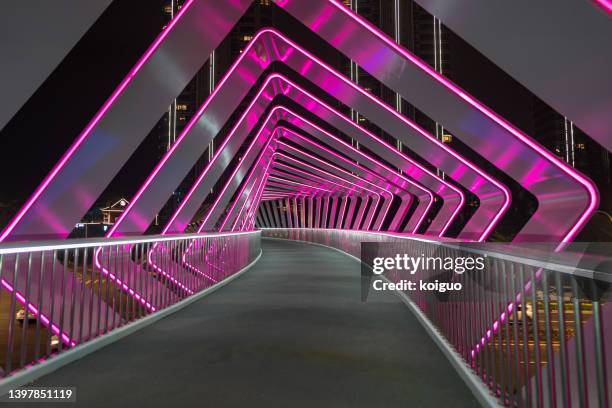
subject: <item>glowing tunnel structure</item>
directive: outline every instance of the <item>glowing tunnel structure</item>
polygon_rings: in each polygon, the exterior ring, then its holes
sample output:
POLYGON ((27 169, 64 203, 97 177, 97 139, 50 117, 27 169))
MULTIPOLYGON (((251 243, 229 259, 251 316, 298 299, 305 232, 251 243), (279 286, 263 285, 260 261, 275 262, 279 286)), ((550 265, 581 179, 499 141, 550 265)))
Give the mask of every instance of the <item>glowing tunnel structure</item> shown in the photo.
MULTIPOLYGON (((127 208, 106 236, 142 235, 214 138, 225 136, 213 158, 191 186, 161 234, 179 234, 196 225, 198 231, 246 231, 261 226, 379 230, 425 235, 440 240, 446 239, 450 228, 462 213, 467 218, 456 238, 471 241, 486 241, 512 203, 511 190, 492 175, 347 78, 284 33, 265 28, 256 34, 131 200, 127 208), (333 104, 346 106, 379 127, 428 164, 420 163, 345 116, 333 104), (254 96, 226 136, 220 132, 252 91, 254 96), (215 187, 212 204, 200 219, 196 215, 215 187), (477 200, 475 212, 466 211, 467 195, 477 200), (296 72, 300 83, 279 70, 296 72), (345 141, 349 138, 359 143, 359 150, 345 141), (433 169, 444 171, 444 180, 433 169)), ((558 243, 560 248, 575 237, 598 206, 598 193, 592 182, 402 47, 336 0, 275 0, 277 4, 343 55, 445 128, 487 162, 534 196, 539 205, 515 237, 515 241, 542 241, 558 243)), ((187 0, 181 10, 140 59, 0 236, 0 240, 14 240, 67 237, 185 86, 250 5, 250 0, 227 1, 222 8, 216 0, 187 0)), ((195 265, 187 247, 152 247, 147 255, 148 263, 175 285, 164 286, 140 268, 142 286, 157 285, 160 291, 191 290, 184 276, 197 272, 202 280, 216 281, 206 271, 206 256, 195 265), (156 251, 181 251, 172 273, 156 263, 156 251)), ((96 262, 114 282, 146 307, 153 307, 139 287, 130 287, 116 279, 102 249, 96 251, 96 262)), ((14 286, 3 280, 3 288, 20 291, 19 280, 14 286)), ((509 299, 508 315, 515 299, 509 299)))

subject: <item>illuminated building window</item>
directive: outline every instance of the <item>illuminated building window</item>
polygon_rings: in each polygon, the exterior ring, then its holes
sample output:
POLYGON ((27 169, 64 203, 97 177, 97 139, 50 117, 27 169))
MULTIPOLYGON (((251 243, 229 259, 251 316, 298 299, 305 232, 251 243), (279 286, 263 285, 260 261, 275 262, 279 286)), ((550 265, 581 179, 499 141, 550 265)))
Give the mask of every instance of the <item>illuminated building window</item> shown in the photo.
POLYGON ((186 111, 187 109, 187 105, 185 104, 177 104, 176 107, 177 111, 186 111))
POLYGON ((260 0, 260 5, 266 6, 270 6, 271 2, 271 0, 260 0))
POLYGON ((448 143, 452 142, 452 135, 448 134, 443 134, 442 136, 442 140, 444 143, 448 143))
POLYGON ((242 38, 243 41, 246 42, 250 41, 253 38, 252 35, 244 35, 242 38))
POLYGON ((585 144, 583 143, 578 143, 575 145, 576 149, 582 150, 585 150, 585 144))
POLYGON ((179 121, 186 121, 186 116, 180 116, 178 117, 179 121))
POLYGON ((164 12, 168 14, 171 14, 172 12, 172 6, 170 5, 166 5, 164 8, 164 12))
POLYGON ((365 118, 363 117, 359 117, 358 120, 360 122, 365 122, 365 118))

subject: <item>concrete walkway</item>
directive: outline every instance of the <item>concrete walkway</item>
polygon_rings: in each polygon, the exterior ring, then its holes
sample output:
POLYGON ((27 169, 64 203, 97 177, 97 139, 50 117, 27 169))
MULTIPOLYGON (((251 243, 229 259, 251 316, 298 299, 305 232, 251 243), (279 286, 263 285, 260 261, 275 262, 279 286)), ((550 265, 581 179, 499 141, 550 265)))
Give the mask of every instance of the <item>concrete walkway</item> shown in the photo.
POLYGON ((477 407, 478 403, 460 378, 405 305, 392 293, 371 293, 367 303, 360 302, 360 271, 358 263, 333 250, 301 243, 263 240, 264 255, 252 269, 227 286, 188 307, 35 382, 32 386, 77 386, 77 404, 62 404, 73 407, 287 407, 477 407))

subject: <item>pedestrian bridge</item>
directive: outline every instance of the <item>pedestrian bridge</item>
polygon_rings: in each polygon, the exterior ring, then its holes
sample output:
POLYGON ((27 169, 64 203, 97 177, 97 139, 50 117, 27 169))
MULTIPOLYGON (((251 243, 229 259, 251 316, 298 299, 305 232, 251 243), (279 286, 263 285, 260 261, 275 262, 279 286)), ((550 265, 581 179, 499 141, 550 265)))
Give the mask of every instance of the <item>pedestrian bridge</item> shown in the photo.
MULTIPOLYGON (((260 405, 287 406, 416 406, 609 407, 612 361, 609 296, 611 247, 573 243, 598 209, 600 196, 596 183, 442 74, 342 2, 335 0, 231 0, 187 0, 109 95, 97 96, 103 103, 0 234, 0 396, 22 385, 76 387, 78 406, 260 405), (242 37, 245 45, 217 83, 212 72, 209 92, 141 182, 128 165, 163 116, 176 111, 177 98, 253 4, 274 8, 284 22, 242 37), (74 232, 117 175, 133 181, 134 193, 117 219, 106 225, 104 237, 75 239, 74 232), (373 269, 376 258, 434 259, 431 267, 373 269), (405 111, 408 104, 433 125, 434 132, 405 111), (379 87, 380 93, 358 83, 360 71, 379 87), (458 290, 436 291, 441 283, 458 290), (465 266, 478 257, 479 269, 465 266)), ((541 7, 480 1, 466 18, 434 1, 419 1, 438 12, 485 53, 563 115, 572 135, 574 119, 604 148, 610 148, 610 57, 602 52, 610 35, 609 0, 556 2, 541 7), (561 59, 535 58, 538 42, 515 45, 515 32, 478 24, 510 12, 534 17, 521 22, 533 38, 561 48, 561 59), (580 46, 565 48, 555 40, 568 31, 552 13, 569 20, 580 46)))

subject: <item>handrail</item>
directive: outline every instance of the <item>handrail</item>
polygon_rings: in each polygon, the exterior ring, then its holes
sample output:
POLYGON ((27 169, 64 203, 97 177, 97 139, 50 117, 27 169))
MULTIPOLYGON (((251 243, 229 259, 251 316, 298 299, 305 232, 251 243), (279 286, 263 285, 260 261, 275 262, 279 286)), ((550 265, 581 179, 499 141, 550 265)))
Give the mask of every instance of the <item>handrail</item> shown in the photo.
MULTIPOLYGON (((405 233, 353 230, 323 229, 301 228, 260 228, 265 232, 270 232, 284 230, 310 230, 351 232, 368 235, 401 239, 430 244, 443 248, 462 251, 479 255, 487 255, 501 260, 519 263, 534 267, 554 270, 558 272, 612 283, 612 258, 590 253, 584 253, 577 250, 573 251, 571 246, 563 252, 554 252, 555 245, 547 243, 527 243, 523 244, 507 243, 479 243, 462 241, 450 238, 444 238, 435 240, 424 238, 420 235, 405 233), (522 250, 525 256, 513 255, 517 250, 522 250), (581 266, 586 263, 589 267, 581 266)), ((579 246, 579 242, 573 246, 579 246)))
POLYGON ((149 235, 138 237, 119 237, 107 238, 103 237, 95 238, 73 238, 62 240, 52 240, 9 242, 4 242, 0 243, 0 255, 5 254, 13 254, 27 252, 35 252, 51 250, 56 250, 82 248, 103 247, 117 245, 127 245, 153 243, 184 240, 189 239, 212 238, 227 236, 234 236, 252 234, 259 234, 261 231, 244 231, 242 232, 196 233, 189 234, 149 235))
POLYGON ((7 347, 0 347, 0 377, 6 377, 54 357, 81 344, 89 342, 131 323, 169 308, 192 296, 197 296, 229 278, 253 262, 261 254, 260 231, 232 233, 211 233, 134 237, 73 239, 58 241, 16 242, 0 244, 0 299, 8 295, 8 302, 3 302, 8 319, 0 325, 0 340, 7 347), (198 269, 201 273, 195 274, 186 264, 198 269))

